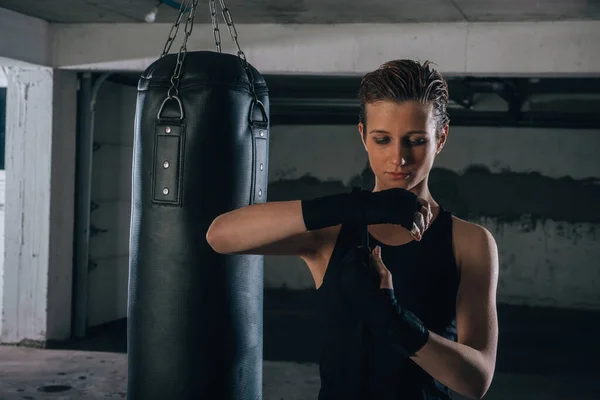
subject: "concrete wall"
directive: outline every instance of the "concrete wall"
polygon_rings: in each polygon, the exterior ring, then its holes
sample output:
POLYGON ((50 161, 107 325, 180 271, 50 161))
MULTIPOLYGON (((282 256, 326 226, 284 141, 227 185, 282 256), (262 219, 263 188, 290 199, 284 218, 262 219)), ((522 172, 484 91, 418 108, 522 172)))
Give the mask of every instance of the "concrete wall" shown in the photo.
MULTIPOLYGON (((600 200, 600 161, 597 156, 600 146, 600 130, 527 129, 455 126, 451 128, 448 144, 438 158, 431 176, 431 187, 435 198, 458 216, 486 226, 495 236, 500 249, 501 269, 498 297, 502 303, 538 306, 574 307, 600 309, 600 247, 596 245, 600 235, 600 212, 595 206, 600 200)), ((134 88, 107 83, 99 93, 95 141, 101 146, 94 154, 94 165, 92 199, 99 206, 92 214, 92 222, 97 232, 91 239, 91 258, 96 263, 90 273, 89 321, 91 325, 126 316, 126 305, 132 140, 136 92, 134 88)), ((344 191, 354 184, 369 187, 372 177, 367 167, 367 159, 355 126, 274 126, 271 132, 269 201, 305 198, 344 191)), ((266 288, 311 289, 314 285, 307 268, 299 258, 278 256, 265 258, 265 284, 266 288)))
MULTIPOLYGON (((600 201, 600 160, 597 156, 600 146, 600 130, 579 130, 452 127, 447 145, 438 158, 430 179, 431 189, 435 199, 459 216, 487 227, 495 235, 500 251, 501 269, 498 296, 501 303, 541 306, 600 308, 600 213, 595 205, 600 201)), ((367 159, 355 126, 302 126, 298 127, 276 127, 273 131, 270 159, 271 177, 269 200, 281 200, 322 195, 347 190, 350 185, 369 185, 373 178, 367 168, 367 159)), ((311 277, 301 261, 288 257, 266 257, 266 287, 287 287, 291 289, 314 288, 311 277)))

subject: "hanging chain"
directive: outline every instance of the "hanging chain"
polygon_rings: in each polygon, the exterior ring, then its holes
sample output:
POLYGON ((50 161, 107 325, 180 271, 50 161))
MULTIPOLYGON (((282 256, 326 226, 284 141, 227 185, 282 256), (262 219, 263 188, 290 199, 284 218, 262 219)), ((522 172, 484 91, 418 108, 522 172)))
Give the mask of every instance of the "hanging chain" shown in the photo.
POLYGON ((167 55, 170 50, 171 46, 177 35, 182 18, 185 13, 184 11, 187 0, 181 2, 180 6, 177 20, 171 28, 167 41, 165 44, 161 57, 167 55))
POLYGON ((187 52, 187 42, 192 33, 195 15, 198 3, 198 0, 189 0, 185 3, 192 3, 188 11, 183 11, 188 14, 185 26, 185 34, 184 39, 177 56, 177 60, 173 76, 171 78, 171 86, 168 92, 168 99, 173 98, 173 96, 178 96, 179 92, 179 80, 183 65, 187 52))
MULTIPOLYGON (((171 79, 171 86, 168 91, 165 101, 173 99, 177 100, 181 107, 181 103, 179 99, 179 81, 183 65, 187 52, 187 42, 192 33, 195 15, 199 0, 182 0, 180 6, 178 16, 175 23, 171 28, 168 39, 164 47, 161 58, 168 54, 173 43, 176 38, 182 19, 186 13, 185 34, 183 42, 178 53, 175 69, 171 79)), ((238 41, 238 35, 230 12, 226 5, 224 0, 219 0, 221 11, 231 37, 237 48, 237 55, 248 77, 250 85, 250 90, 253 100, 253 105, 258 103, 261 107, 264 115, 264 109, 255 92, 255 87, 254 76, 238 41)), ((213 34, 217 51, 221 54, 221 37, 220 33, 215 0, 209 0, 209 5, 213 30, 213 34)), ((158 116, 160 117, 162 106, 158 116)))
POLYGON ((230 12, 226 5, 224 0, 219 0, 223 17, 226 23, 230 34, 237 47, 237 54, 241 62, 243 67, 246 71, 248 78, 250 82, 250 88, 253 99, 254 102, 258 101, 255 91, 254 84, 254 78, 252 73, 247 62, 246 57, 239 44, 237 32, 230 12))
POLYGON ((218 20, 216 7, 215 0, 209 0, 209 7, 210 9, 211 19, 213 27, 213 34, 217 51, 221 54, 221 39, 218 20))

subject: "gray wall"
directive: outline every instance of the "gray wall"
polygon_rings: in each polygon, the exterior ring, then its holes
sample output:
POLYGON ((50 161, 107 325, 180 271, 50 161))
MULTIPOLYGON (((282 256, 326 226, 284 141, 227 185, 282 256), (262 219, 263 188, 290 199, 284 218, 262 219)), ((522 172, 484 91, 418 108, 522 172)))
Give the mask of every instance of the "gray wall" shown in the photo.
MULTIPOLYGON (((595 206, 600 199, 600 161, 597 155, 600 148, 600 130, 579 130, 452 127, 446 147, 437 159, 430 178, 432 194, 441 204, 463 218, 487 227, 496 238, 500 253, 501 266, 498 298, 501 303, 529 305, 588 308, 600 308, 600 247, 598 241, 600 234, 600 213, 595 206)), ((276 127, 272 134, 270 200, 319 195, 342 190, 353 184, 359 185, 372 179, 367 167, 367 159, 355 126, 302 126, 298 127, 276 127)), ((266 269, 267 286, 303 289, 315 286, 302 262, 286 257, 267 258, 266 269)))
MULTIPOLYGON (((502 303, 526 305, 600 309, 600 229, 600 212, 596 206, 600 200, 600 162, 597 156, 600 146, 600 130, 525 129, 482 127, 451 127, 447 146, 438 158, 431 176, 431 192, 439 202, 460 217, 485 226, 494 234, 499 245, 501 266, 498 299, 502 303)), ((134 88, 107 83, 99 93, 96 121, 96 140, 100 147, 94 154, 92 199, 99 207, 91 214, 96 233, 91 240, 91 257, 95 264, 90 273, 89 324, 94 325, 126 316, 132 140, 136 92, 134 88)), ((350 185, 369 185, 372 179, 367 167, 367 159, 355 126, 273 126, 271 139, 269 201, 298 199, 349 190, 350 185)), ((265 258, 265 284, 266 288, 311 289, 314 285, 308 270, 299 258, 278 256, 265 258)))

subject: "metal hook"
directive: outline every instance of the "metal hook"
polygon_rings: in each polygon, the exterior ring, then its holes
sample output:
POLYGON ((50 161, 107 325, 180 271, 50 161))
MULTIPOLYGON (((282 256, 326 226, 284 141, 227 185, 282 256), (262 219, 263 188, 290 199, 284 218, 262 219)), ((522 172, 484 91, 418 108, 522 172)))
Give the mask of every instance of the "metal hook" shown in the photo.
POLYGON ((182 103, 180 99, 177 95, 173 96, 168 96, 163 102, 159 110, 157 115, 157 119, 160 120, 161 119, 161 115, 165 106, 166 102, 170 100, 176 100, 179 106, 180 114, 179 119, 183 121, 184 115, 182 103))
POLYGON ((268 122, 268 118, 264 105, 260 100, 256 99, 254 100, 253 100, 251 104, 249 117, 249 121, 251 125, 255 122, 261 122, 267 124, 268 122), (253 119, 253 115, 255 103, 259 105, 262 116, 262 121, 254 121, 253 119))

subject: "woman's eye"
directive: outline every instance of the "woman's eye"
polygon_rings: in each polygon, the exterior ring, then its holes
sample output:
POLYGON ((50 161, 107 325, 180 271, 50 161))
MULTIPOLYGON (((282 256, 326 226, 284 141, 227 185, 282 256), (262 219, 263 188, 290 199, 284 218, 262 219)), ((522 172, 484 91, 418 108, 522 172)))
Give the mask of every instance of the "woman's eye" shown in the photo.
POLYGON ((419 145, 423 144, 427 142, 427 139, 423 138, 416 138, 408 140, 408 144, 413 146, 415 145, 419 145))
MULTIPOLYGON (((415 139, 408 139, 407 138, 406 143, 411 146, 419 145, 423 144, 427 142, 427 139, 423 138, 417 138, 415 139)), ((390 141, 390 139, 386 137, 381 137, 383 138, 373 138, 373 140, 376 144, 381 145, 388 144, 390 141)))

